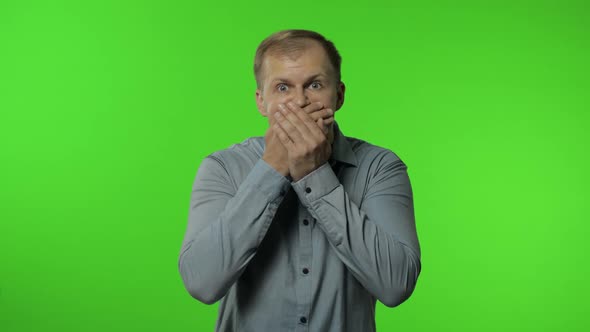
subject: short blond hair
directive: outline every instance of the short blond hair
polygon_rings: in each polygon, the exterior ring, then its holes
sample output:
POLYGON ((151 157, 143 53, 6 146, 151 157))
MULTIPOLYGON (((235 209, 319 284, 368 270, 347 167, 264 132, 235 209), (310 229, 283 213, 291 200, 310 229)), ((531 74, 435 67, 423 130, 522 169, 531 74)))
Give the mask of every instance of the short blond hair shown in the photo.
POLYGON ((322 35, 314 31, 298 29, 290 29, 276 32, 264 39, 257 48, 254 61, 254 73, 258 89, 261 88, 262 84, 261 72, 264 56, 268 53, 287 55, 302 52, 305 48, 309 47, 308 40, 314 40, 320 43, 326 52, 329 60, 335 70, 336 82, 341 82, 341 57, 334 44, 322 35))

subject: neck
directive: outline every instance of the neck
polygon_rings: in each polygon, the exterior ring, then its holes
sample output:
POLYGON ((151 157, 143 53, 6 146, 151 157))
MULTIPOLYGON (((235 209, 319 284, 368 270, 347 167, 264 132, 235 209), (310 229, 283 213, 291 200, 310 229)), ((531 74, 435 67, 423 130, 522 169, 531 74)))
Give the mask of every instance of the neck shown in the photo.
POLYGON ((333 145, 334 139, 334 134, 332 130, 328 133, 328 136, 327 137, 330 144, 331 145, 333 145))
POLYGON ((331 145, 333 145, 335 133, 334 135, 334 124, 332 123, 329 128, 327 137, 330 144, 331 145))

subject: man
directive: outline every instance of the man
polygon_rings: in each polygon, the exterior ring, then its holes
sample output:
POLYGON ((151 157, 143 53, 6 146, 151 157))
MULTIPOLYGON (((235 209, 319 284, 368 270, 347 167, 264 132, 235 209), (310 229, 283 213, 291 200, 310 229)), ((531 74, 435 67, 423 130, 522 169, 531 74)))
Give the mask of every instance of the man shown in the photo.
POLYGON ((216 331, 375 331, 375 304, 377 300, 390 307, 397 306, 408 298, 414 290, 421 267, 420 248, 415 228, 412 192, 406 165, 391 151, 342 134, 333 116, 343 105, 345 88, 340 77, 340 57, 334 45, 318 33, 305 30, 285 30, 271 35, 260 44, 255 56, 256 101, 259 112, 269 120, 269 127, 264 137, 253 137, 207 156, 200 165, 193 187, 188 225, 179 257, 179 268, 185 287, 194 298, 208 304, 220 301, 216 331))

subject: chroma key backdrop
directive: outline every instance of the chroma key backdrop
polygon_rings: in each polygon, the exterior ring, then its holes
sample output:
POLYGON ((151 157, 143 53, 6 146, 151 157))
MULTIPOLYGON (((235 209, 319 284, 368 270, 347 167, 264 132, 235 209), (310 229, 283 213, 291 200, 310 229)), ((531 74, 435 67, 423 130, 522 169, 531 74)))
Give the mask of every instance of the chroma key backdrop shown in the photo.
POLYGON ((590 331, 589 243, 590 17, 589 1, 249 1, 229 3, 214 1, 35 1, 3 0, 0 9, 0 331, 214 331, 218 304, 206 305, 195 300, 185 290, 178 271, 178 256, 187 221, 191 188, 198 166, 205 156, 252 136, 263 136, 268 124, 255 108, 253 66, 254 51, 261 40, 276 30, 295 28, 316 30, 334 42, 343 56, 342 77, 347 86, 346 102, 335 116, 344 134, 392 149, 407 165, 413 188, 417 228, 422 251, 422 271, 413 296, 395 309, 376 304, 377 331, 590 331))

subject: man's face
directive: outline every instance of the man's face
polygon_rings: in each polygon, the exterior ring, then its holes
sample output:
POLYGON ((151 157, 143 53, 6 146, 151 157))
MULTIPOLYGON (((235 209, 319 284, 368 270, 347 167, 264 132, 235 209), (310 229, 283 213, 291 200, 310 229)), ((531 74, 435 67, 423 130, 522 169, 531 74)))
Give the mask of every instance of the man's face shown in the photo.
MULTIPOLYGON (((278 109, 278 105, 293 102, 302 108, 314 102, 321 102, 325 108, 330 108, 335 112, 342 106, 344 99, 344 84, 336 81, 334 70, 323 47, 316 41, 310 40, 308 46, 295 57, 271 53, 265 55, 262 66, 262 88, 256 90, 256 99, 259 112, 266 117, 273 115, 278 109)), ((332 132, 332 125, 328 130, 332 132)))

